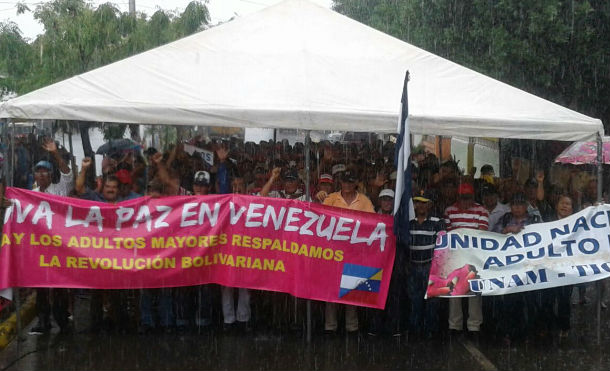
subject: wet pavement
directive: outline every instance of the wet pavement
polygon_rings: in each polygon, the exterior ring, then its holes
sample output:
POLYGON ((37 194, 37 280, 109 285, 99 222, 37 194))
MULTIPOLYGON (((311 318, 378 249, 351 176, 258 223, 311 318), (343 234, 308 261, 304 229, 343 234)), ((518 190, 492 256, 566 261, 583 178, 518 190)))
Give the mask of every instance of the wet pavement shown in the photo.
MULTIPOLYGON (((489 331, 483 332, 478 344, 464 336, 450 337, 446 334, 435 340, 425 341, 409 341, 407 334, 401 337, 382 336, 370 337, 364 331, 356 336, 341 334, 329 336, 321 333, 321 305, 314 306, 314 331, 312 343, 307 343, 302 328, 295 330, 287 323, 279 323, 275 326, 258 326, 251 332, 235 330, 228 332, 217 326, 199 333, 187 333, 121 334, 111 331, 92 334, 75 325, 75 332, 66 335, 58 333, 57 327, 50 334, 38 336, 30 335, 24 330, 19 341, 13 341, 10 346, 0 353, 0 370, 189 370, 378 370, 606 370, 610 368, 610 352, 605 351, 610 345, 609 312, 602 311, 602 345, 598 346, 596 340, 596 319, 595 304, 573 306, 572 329, 566 339, 560 339, 557 332, 541 334, 508 344, 489 331)), ((590 300, 594 303, 594 290, 590 290, 590 300)), ((75 323, 80 317, 75 312, 75 323)))

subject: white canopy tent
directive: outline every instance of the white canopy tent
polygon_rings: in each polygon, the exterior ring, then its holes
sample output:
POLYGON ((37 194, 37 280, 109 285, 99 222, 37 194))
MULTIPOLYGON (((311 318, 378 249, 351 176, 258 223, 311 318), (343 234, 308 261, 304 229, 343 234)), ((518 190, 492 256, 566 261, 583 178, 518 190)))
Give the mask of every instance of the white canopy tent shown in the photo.
POLYGON ((262 11, 49 86, 3 103, 0 109, 0 117, 18 119, 54 119, 147 124, 202 125, 267 128, 291 128, 321 130, 396 132, 402 86, 406 69, 412 74, 409 88, 411 133, 453 136, 517 138, 557 140, 591 140, 604 130, 601 122, 517 89, 427 52, 306 0, 287 0, 262 11))

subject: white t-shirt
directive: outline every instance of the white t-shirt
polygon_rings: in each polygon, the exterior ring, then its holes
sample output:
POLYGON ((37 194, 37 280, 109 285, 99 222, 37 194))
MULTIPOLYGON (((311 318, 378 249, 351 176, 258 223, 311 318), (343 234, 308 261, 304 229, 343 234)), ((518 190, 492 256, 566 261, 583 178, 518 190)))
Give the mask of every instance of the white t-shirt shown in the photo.
POLYGON ((268 197, 277 198, 292 199, 300 201, 307 201, 306 195, 305 194, 298 191, 297 190, 299 196, 297 197, 291 197, 288 195, 283 192, 285 191, 278 191, 274 190, 269 192, 268 197))
MULTIPOLYGON (((68 196, 73 187, 73 179, 71 170, 68 174, 60 173, 60 179, 58 183, 52 183, 45 189, 44 193, 47 193, 60 196, 68 196)), ((40 193, 40 188, 36 187, 32 190, 40 193)))

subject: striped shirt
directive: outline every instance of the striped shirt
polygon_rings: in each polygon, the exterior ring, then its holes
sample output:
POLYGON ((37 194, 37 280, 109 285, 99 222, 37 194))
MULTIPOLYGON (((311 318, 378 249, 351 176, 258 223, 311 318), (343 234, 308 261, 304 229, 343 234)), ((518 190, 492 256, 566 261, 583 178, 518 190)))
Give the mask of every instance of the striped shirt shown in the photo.
POLYGON ((426 263, 432 260, 437 234, 440 231, 444 230, 443 222, 439 218, 430 216, 420 224, 416 218, 410 220, 409 227, 410 228, 409 235, 410 240, 409 247, 409 260, 413 263, 426 263))
POLYGON ((469 209, 459 209, 457 202, 454 205, 450 206, 445 210, 444 217, 448 232, 460 228, 488 230, 488 223, 489 213, 484 207, 477 203, 474 203, 469 209))

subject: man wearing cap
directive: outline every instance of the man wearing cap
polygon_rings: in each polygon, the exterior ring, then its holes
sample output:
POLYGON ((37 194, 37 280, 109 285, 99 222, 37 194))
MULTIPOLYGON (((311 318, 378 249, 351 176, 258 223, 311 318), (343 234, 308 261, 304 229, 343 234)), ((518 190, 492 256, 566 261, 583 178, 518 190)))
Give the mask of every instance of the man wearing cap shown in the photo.
POLYGON ((284 184, 283 189, 279 191, 271 190, 272 185, 280 176, 281 172, 281 168, 277 167, 272 170, 271 176, 263 188, 260 193, 261 196, 266 197, 292 199, 302 201, 307 201, 307 197, 299 188, 299 183, 298 172, 296 168, 290 168, 285 171, 282 177, 284 184))
MULTIPOLYGON (((401 257, 399 251, 397 251, 394 266, 392 273, 385 310, 374 309, 370 309, 370 326, 367 335, 374 336, 378 335, 381 330, 395 336, 401 336, 400 324, 401 314, 400 305, 406 297, 402 294, 406 292, 403 287, 405 269, 404 258, 401 257)), ((380 190, 378 198, 381 206, 377 212, 379 214, 391 215, 393 213, 394 201, 394 191, 388 188, 380 190)))
MULTIPOLYGON (((495 186, 495 172, 492 166, 488 164, 486 164, 481 167, 480 172, 480 177, 474 180, 473 184, 475 189, 475 200, 478 202, 483 203, 482 198, 483 197, 482 192, 483 188, 489 185, 495 186)), ((476 172, 476 168, 473 168, 474 172, 476 172)))
POLYGON ((384 214, 389 215, 393 214, 394 202, 395 192, 391 189, 386 189, 381 190, 378 196, 379 202, 380 207, 377 214, 384 214))
MULTIPOLYGON (((357 191, 358 183, 355 174, 351 171, 345 171, 342 176, 341 181, 341 187, 340 191, 332 193, 322 201, 324 205, 354 210, 374 213, 374 207, 370 199, 363 194, 357 191)), ((325 312, 325 331, 329 333, 336 333, 338 327, 337 316, 337 304, 327 302, 325 312)), ((358 329, 358 318, 355 306, 345 305, 345 311, 346 331, 349 333, 355 333, 358 329)))
POLYGON ((411 304, 411 314, 409 318, 409 335, 414 337, 423 336, 430 338, 439 330, 438 323, 439 299, 435 298, 424 300, 425 295, 428 285, 428 278, 434 251, 437 235, 441 231, 445 229, 444 223, 438 218, 430 215, 432 207, 431 193, 422 191, 413 197, 415 216, 409 221, 409 226, 408 265, 407 290, 411 304))
POLYGON ((209 172, 201 170, 196 172, 193 179, 193 195, 205 195, 209 194, 211 177, 209 172))
POLYGON ((331 171, 331 175, 333 176, 335 183, 335 185, 340 184, 343 173, 345 172, 347 168, 344 164, 337 164, 332 166, 331 171))
POLYGON ((32 190, 60 196, 67 196, 72 189, 73 183, 72 173, 60 154, 58 152, 55 142, 50 139, 43 144, 43 148, 52 155, 61 173, 59 183, 52 183, 53 169, 53 165, 48 161, 39 161, 34 167, 34 177, 37 187, 32 190))
MULTIPOLYGON (((209 285, 198 285, 196 286, 190 286, 173 288, 173 298, 175 306, 176 325, 178 332, 183 332, 192 329, 199 331, 211 323, 211 295, 209 285)), ((192 186, 193 190, 193 195, 197 196, 202 195, 208 195, 210 191, 210 181, 211 177, 209 172, 201 170, 194 174, 192 186)))
MULTIPOLYGON (((60 179, 58 183, 52 183, 53 169, 53 165, 48 161, 39 161, 34 167, 34 177, 37 187, 33 191, 46 193, 61 196, 68 196, 73 186, 73 181, 72 172, 58 152, 56 144, 53 140, 46 140, 43 144, 43 149, 51 154, 57 164, 60 171, 60 179)), ((38 324, 31 329, 30 334, 41 334, 49 331, 52 327, 50 322, 51 308, 50 297, 52 297, 52 305, 53 317, 59 326, 61 331, 64 332, 68 330, 68 305, 69 299, 67 289, 59 289, 37 288, 36 307, 38 314, 38 324)))
POLYGON ((132 187, 133 185, 131 173, 126 169, 122 169, 117 171, 115 175, 119 181, 119 189, 118 191, 120 200, 129 200, 137 198, 143 196, 139 194, 132 191, 132 187))
POLYGON ((334 180, 331 174, 321 174, 318 180, 317 192, 314 198, 314 202, 322 203, 327 196, 334 191, 334 180))
MULTIPOLYGON (((458 186, 458 201, 446 209, 444 215, 445 222, 448 232, 460 228, 484 230, 488 230, 489 214, 487 210, 482 206, 474 201, 474 187, 468 183, 463 183, 458 186)), ((468 297, 468 316, 467 325, 468 331, 477 335, 483 322, 482 309, 482 300, 481 296, 468 297)), ((461 298, 451 298, 449 301, 449 329, 453 332, 461 332, 463 329, 463 323, 462 302, 461 298)))

